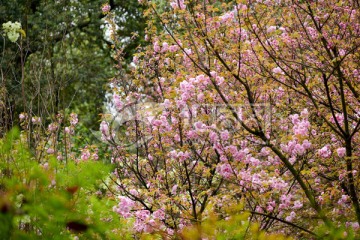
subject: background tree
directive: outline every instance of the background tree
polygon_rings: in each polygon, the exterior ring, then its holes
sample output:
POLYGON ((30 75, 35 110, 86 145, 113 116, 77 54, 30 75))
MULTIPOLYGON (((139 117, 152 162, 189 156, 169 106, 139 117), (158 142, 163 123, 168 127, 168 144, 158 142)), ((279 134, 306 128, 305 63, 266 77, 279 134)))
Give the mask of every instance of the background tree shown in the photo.
MULTIPOLYGON (((36 115, 41 117, 45 120, 54 120, 55 114, 60 111, 77 111, 85 129, 98 127, 99 114, 102 110, 107 82, 114 75, 111 42, 103 36, 107 28, 101 10, 102 1, 88 1, 84 0, 74 1, 25 1, 2 1, 0 8, 0 24, 9 21, 17 21, 21 23, 26 35, 15 44, 10 43, 5 36, 0 39, 2 48, 1 63, 1 133, 17 124, 18 115, 22 112, 26 112, 29 118, 36 115)), ((137 1, 110 1, 110 6, 119 17, 115 19, 118 29, 118 35, 125 50, 125 60, 129 61, 129 57, 142 40, 144 33, 144 21, 137 1), (135 32, 137 37, 130 39, 135 32)))

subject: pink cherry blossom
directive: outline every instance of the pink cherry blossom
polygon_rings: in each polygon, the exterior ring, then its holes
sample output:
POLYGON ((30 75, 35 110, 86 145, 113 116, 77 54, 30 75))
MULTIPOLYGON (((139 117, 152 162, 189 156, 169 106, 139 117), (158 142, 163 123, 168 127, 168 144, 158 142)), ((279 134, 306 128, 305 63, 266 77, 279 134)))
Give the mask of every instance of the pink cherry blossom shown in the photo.
POLYGON ((342 148, 339 148, 336 150, 339 157, 341 158, 345 156, 346 154, 346 150, 343 146, 342 148))
POLYGON ((329 158, 332 154, 332 153, 328 145, 325 146, 318 151, 319 155, 324 158, 329 158))

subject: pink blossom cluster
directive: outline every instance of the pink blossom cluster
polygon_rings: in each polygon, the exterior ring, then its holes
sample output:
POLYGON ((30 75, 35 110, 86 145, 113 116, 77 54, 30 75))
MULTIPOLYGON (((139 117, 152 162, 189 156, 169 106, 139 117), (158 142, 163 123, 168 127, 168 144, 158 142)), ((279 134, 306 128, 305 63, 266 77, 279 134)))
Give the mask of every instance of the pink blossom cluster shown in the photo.
POLYGON ((179 9, 184 10, 186 7, 185 3, 184 5, 184 0, 172 0, 174 1, 170 2, 171 7, 175 10, 175 9, 179 9))
POLYGON ((120 196, 119 198, 119 202, 117 206, 114 206, 113 210, 118 213, 123 217, 126 218, 130 218, 128 217, 132 216, 131 212, 134 206, 135 206, 135 202, 128 198, 129 197, 120 196))
POLYGON ((301 114, 301 115, 303 118, 304 119, 299 119, 299 114, 291 115, 290 118, 294 126, 293 127, 293 131, 295 135, 298 135, 307 136, 309 132, 310 127, 310 123, 307 118, 308 114, 308 113, 307 109, 304 109, 301 114))
POLYGON ((109 123, 105 122, 107 121, 102 121, 100 125, 100 131, 102 134, 102 139, 106 140, 110 140, 111 136, 110 137, 109 123))
POLYGON ((124 104, 119 95, 117 94, 113 94, 113 102, 117 110, 120 111, 123 109, 124 105, 124 104))
POLYGON ((98 149, 96 148, 94 149, 88 146, 84 146, 86 147, 82 149, 80 158, 82 161, 86 161, 90 159, 97 160, 98 160, 99 156, 98 155, 98 149))
POLYGON ((328 158, 331 157, 332 153, 332 152, 329 145, 325 145, 325 146, 318 150, 318 154, 322 157, 324 158, 328 158))
POLYGON ((104 13, 102 14, 106 14, 111 10, 111 6, 109 4, 104 4, 101 8, 102 12, 104 13))
POLYGON ((58 124, 56 123, 52 123, 48 125, 48 128, 49 132, 55 132, 58 128, 58 124))
POLYGON ((169 152, 168 156, 172 158, 176 159, 181 163, 189 159, 190 157, 191 156, 189 152, 185 151, 186 152, 179 151, 178 153, 176 150, 172 150, 174 151, 169 152))
POLYGON ((41 117, 34 116, 33 118, 32 116, 32 123, 35 125, 40 125, 41 123, 41 117))
POLYGON ((76 113, 71 113, 69 119, 71 125, 73 126, 77 125, 78 121, 78 117, 76 113))
POLYGON ((25 113, 20 113, 19 116, 20 121, 24 121, 27 117, 27 114, 25 113))

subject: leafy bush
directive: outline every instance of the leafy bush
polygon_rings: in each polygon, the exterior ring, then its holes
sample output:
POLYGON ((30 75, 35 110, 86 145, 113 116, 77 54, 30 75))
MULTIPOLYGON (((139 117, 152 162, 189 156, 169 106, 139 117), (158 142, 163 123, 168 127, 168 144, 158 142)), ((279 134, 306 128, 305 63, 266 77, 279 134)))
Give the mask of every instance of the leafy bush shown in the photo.
POLYGON ((12 129, 0 143, 0 178, 0 239, 69 239, 79 235, 87 239, 123 239, 128 237, 122 230, 122 224, 119 217, 112 210, 113 198, 106 195, 104 182, 112 167, 96 161, 83 161, 76 163, 72 161, 65 163, 52 158, 47 162, 38 162, 28 153, 18 129, 12 129))

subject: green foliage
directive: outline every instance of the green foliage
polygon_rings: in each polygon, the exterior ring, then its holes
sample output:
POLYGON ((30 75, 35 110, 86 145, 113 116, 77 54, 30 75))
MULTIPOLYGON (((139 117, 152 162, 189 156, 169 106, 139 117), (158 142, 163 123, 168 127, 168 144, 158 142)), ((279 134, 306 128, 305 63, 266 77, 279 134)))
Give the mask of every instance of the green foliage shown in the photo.
POLYGON ((331 240, 353 240, 358 239, 356 236, 355 232, 350 228, 346 228, 343 224, 339 227, 331 227, 325 225, 325 224, 323 225, 318 227, 317 231, 318 239, 331 240))
MULTIPOLYGON (((0 153, 2 157, 0 161, 0 239, 69 239, 75 236, 81 236, 85 239, 119 239, 118 235, 122 228, 119 218, 112 210, 113 203, 112 198, 105 197, 102 182, 108 175, 112 168, 108 165, 93 161, 76 163, 70 161, 66 164, 53 159, 47 163, 41 164, 35 161, 23 145, 22 137, 17 129, 12 129, 0 143, 0 153)), ((127 234, 121 233, 121 239, 127 238, 127 234)))
POLYGON ((141 45, 146 45, 146 42, 144 40, 146 22, 145 18, 143 14, 143 6, 140 5, 138 0, 122 1, 111 0, 110 5, 115 16, 114 20, 118 26, 116 34, 119 39, 118 40, 124 45, 119 47, 123 48, 123 57, 128 65, 132 60, 133 54, 137 52, 137 48, 141 45))
POLYGON ((182 231, 181 236, 184 239, 201 239, 205 238, 209 239, 226 240, 237 240, 241 239, 262 240, 288 240, 293 239, 284 235, 278 234, 270 234, 265 232, 260 229, 258 224, 251 224, 249 221, 250 214, 243 212, 239 211, 243 207, 237 206, 226 209, 229 215, 226 219, 220 219, 215 215, 211 215, 211 217, 203 222, 201 225, 196 225, 186 228, 182 231))
MULTIPOLYGON (((113 42, 104 38, 104 31, 105 27, 104 16, 101 11, 101 5, 106 2, 102 0, 48 1, 39 0, 31 1, 21 0, 17 1, 3 1, 0 5, 0 24, 10 21, 20 23, 24 31, 20 32, 24 37, 19 39, 18 44, 11 44, 6 34, 0 38, 1 53, 0 58, 0 136, 13 126, 18 124, 17 120, 20 113, 25 111, 30 117, 34 115, 39 116, 44 120, 51 121, 58 112, 68 109, 72 112, 77 112, 82 122, 83 128, 83 134, 91 138, 92 134, 88 129, 98 129, 100 117, 98 113, 102 111, 106 86, 109 79, 115 75, 114 62, 111 55, 113 42)), ((125 1, 112 1, 110 3, 113 12, 118 16, 114 20, 118 26, 119 41, 123 43, 125 59, 127 63, 131 61, 132 54, 143 40, 145 23, 142 16, 142 10, 137 0, 125 1)), ((10 31, 10 35, 14 41, 19 32, 10 31)))

